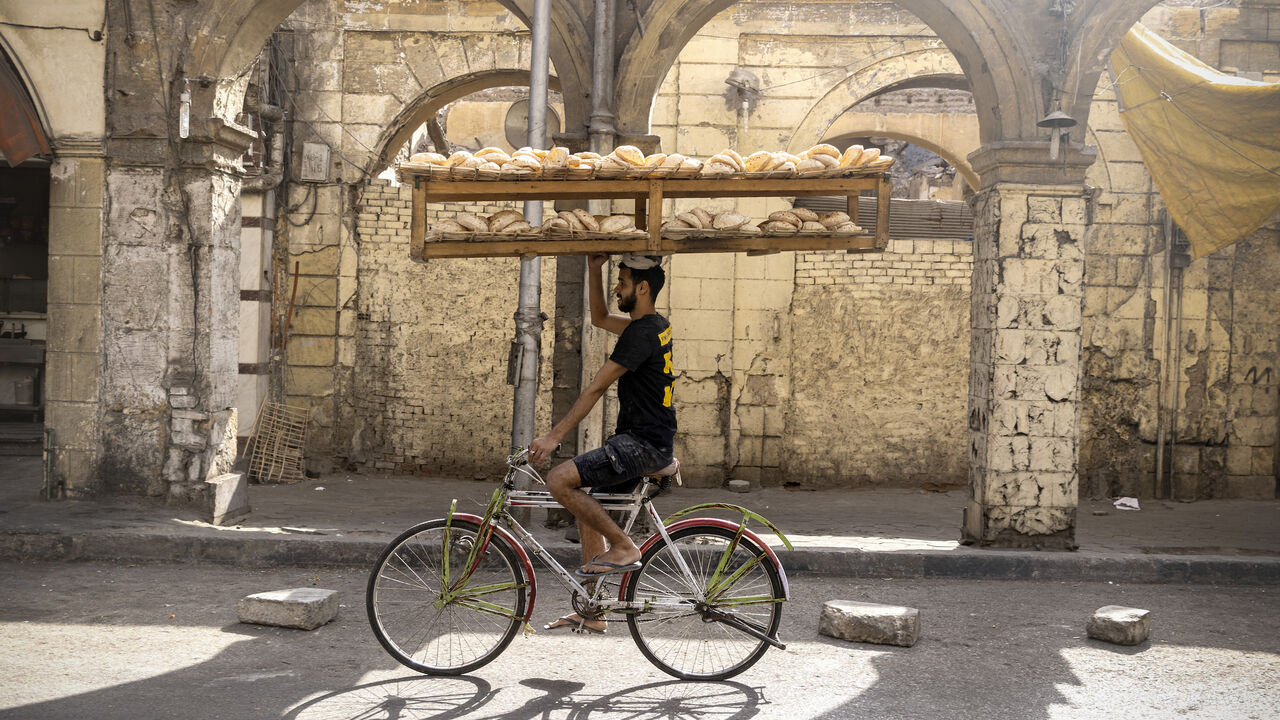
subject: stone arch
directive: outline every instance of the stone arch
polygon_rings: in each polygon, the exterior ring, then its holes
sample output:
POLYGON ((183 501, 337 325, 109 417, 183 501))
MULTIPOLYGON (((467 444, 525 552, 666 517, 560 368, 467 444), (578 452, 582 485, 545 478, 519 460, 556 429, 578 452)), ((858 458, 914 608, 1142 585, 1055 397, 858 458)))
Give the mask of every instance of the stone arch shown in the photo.
MULTIPOLYGON (((270 36, 305 0, 227 0, 206 13, 203 23, 194 34, 190 76, 216 79, 221 87, 219 95, 236 95, 235 79, 247 71, 270 36)), ((566 128, 585 124, 589 113, 589 100, 587 96, 591 76, 590 49, 585 40, 590 34, 580 18, 573 12, 569 3, 552 3, 549 51, 552 66, 572 91, 565 95, 566 128)), ((528 27, 532 4, 530 0, 498 0, 528 27)), ((224 105, 238 105, 228 101, 224 105)))
MULTIPOLYGON (((924 148, 938 155, 955 167, 972 189, 977 190, 980 186, 980 179, 965 156, 977 147, 977 121, 970 116, 965 129, 966 134, 971 134, 973 141, 970 147, 957 147, 955 141, 941 136, 940 130, 941 116, 931 115, 911 116, 928 119, 915 125, 898 121, 891 122, 883 115, 852 113, 844 116, 828 128, 828 132, 809 143, 793 143, 788 150, 792 152, 804 149, 818 142, 836 139, 875 136, 902 140, 924 148)), ((946 123, 967 122, 957 118, 947 118, 946 123)))
MULTIPOLYGON (((960 2, 941 0, 898 0, 898 4, 928 25, 955 58, 975 95, 983 141, 1034 134, 1035 122, 1041 117, 1039 95, 1028 70, 1033 64, 1025 60, 1016 39, 1019 31, 1004 22, 1008 15, 988 5, 989 0, 964 0, 960 2)), ((619 67, 615 108, 620 130, 625 133, 647 132, 650 111, 660 84, 686 44, 716 14, 734 4, 735 0, 655 0, 645 13, 646 33, 634 36, 626 46, 619 67)))
MULTIPOLYGON (((804 149, 828 137, 857 135, 853 128, 864 129, 865 133, 907 140, 937 153, 957 168, 973 188, 978 188, 978 176, 966 158, 969 152, 976 149, 979 135, 975 116, 972 145, 961 149, 952 141, 945 141, 939 128, 925 128, 931 122, 924 116, 907 121, 912 127, 904 129, 900 123, 895 125, 900 133, 918 138, 898 137, 882 118, 869 114, 852 112, 857 104, 884 92, 912 85, 924 86, 929 78, 940 78, 939 83, 954 87, 963 79, 954 56, 934 40, 911 43, 902 53, 887 57, 859 69, 833 88, 813 106, 794 131, 788 149, 791 153, 804 149)), ((957 118, 949 122, 968 122, 957 118)))
POLYGON ((9 62, 16 72, 16 78, 20 84, 19 92, 23 93, 23 100, 29 102, 37 117, 42 132, 48 138, 51 125, 48 113, 41 100, 36 84, 27 69, 22 62, 22 54, 17 51, 12 41, 4 32, 0 30, 0 62, 9 62))
POLYGON ((1080 19, 1067 52, 1080 61, 1069 64, 1061 81, 1062 89, 1072 89, 1074 102, 1064 109, 1078 121, 1077 132, 1083 133, 1088 124, 1094 93, 1101 75, 1108 69, 1111 52, 1127 32, 1152 8, 1159 4, 1159 0, 1116 0, 1105 3, 1091 3, 1086 16, 1080 19))
MULTIPOLYGON (((418 126, 432 118, 444 106, 469 94, 494 87, 517 86, 528 86, 529 74, 525 69, 499 69, 480 71, 452 78, 429 89, 402 109, 394 119, 388 120, 387 129, 379 139, 375 149, 379 151, 371 166, 365 169, 373 173, 379 167, 389 164, 403 144, 409 140, 418 126)), ((561 91, 560 79, 554 75, 549 78, 550 90, 561 91)))

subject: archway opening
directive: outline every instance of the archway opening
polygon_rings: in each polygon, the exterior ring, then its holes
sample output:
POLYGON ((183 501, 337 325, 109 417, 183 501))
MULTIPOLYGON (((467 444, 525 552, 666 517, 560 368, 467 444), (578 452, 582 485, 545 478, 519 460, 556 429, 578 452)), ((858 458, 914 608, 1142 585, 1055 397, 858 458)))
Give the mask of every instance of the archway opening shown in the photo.
POLYGON ((49 258, 50 149, 31 97, 7 55, 0 50, 0 136, 0 454, 40 455, 43 441, 45 353, 47 335, 49 258))

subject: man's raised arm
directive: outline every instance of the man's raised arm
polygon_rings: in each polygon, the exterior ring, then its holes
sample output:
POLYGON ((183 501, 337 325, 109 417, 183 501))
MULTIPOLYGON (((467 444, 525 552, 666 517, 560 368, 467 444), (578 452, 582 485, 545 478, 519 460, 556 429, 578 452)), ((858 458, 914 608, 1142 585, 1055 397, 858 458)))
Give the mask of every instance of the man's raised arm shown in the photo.
POLYGON ((592 325, 618 335, 628 326, 631 321, 629 316, 609 314, 607 299, 605 295, 601 268, 608 262, 608 254, 598 253, 588 256, 589 269, 589 303, 592 325))

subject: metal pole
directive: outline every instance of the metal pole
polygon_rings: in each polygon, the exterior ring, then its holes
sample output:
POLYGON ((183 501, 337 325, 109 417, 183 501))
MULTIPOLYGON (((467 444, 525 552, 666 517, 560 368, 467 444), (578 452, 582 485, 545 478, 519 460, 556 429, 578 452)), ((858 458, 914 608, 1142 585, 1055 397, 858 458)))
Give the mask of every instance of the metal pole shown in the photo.
MULTIPOLYGON (((526 447, 534 437, 541 332, 546 316, 540 311, 541 275, 541 261, 539 257, 521 259, 518 309, 515 314, 516 341, 521 347, 513 407, 512 448, 526 447)), ((528 124, 528 145, 541 148, 546 142, 546 120, 549 62, 548 44, 550 0, 535 0, 533 17, 528 124)), ((524 202, 524 215, 530 226, 539 227, 542 221, 542 200, 524 202)))
MULTIPOLYGON (((593 63, 591 98, 592 102, 589 124, 589 141, 591 150, 602 155, 608 154, 616 145, 615 117, 612 113, 616 7, 613 0, 594 0, 593 63)), ((582 307, 582 338, 580 349, 582 372, 580 382, 584 388, 606 358, 606 332, 590 325, 590 269, 584 265, 582 307)), ((581 451, 601 445, 606 434, 605 426, 609 401, 607 395, 578 426, 578 446, 581 451)), ((594 215, 610 215, 612 200, 592 199, 588 201, 588 211, 594 215)), ((606 275, 604 281, 607 289, 610 281, 606 275)))
POLYGON ((611 111, 612 96, 614 37, 614 3, 610 0, 594 0, 594 33, 592 91, 592 106, 589 129, 591 150, 601 154, 610 153, 615 143, 614 115, 611 111))
POLYGON ((1165 498, 1169 494, 1165 492, 1164 479, 1165 426, 1165 413, 1169 384, 1168 379, 1170 370, 1172 315, 1171 308, 1173 269, 1173 220, 1165 211, 1163 227, 1166 247, 1165 258, 1166 262, 1163 295, 1163 308, 1164 318, 1162 335, 1164 349, 1160 375, 1158 379, 1156 456, 1155 479, 1153 493, 1155 498, 1165 498))

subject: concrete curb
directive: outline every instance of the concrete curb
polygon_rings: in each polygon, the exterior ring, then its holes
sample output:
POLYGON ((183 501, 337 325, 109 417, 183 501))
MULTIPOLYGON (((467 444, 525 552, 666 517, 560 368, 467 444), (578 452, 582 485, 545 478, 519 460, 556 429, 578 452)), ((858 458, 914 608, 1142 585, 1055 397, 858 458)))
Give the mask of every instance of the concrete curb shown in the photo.
MULTIPOLYGON (((789 576, 809 573, 854 578, 1023 580, 1146 583, 1209 584, 1256 586, 1280 585, 1280 558, 1267 557, 1162 555, 1102 555, 995 550, 870 552, 856 549, 801 549, 790 552, 779 550, 779 556, 789 576)), ((318 566, 371 568, 391 538, 342 538, 306 535, 277 537, 243 536, 232 537, 154 532, 91 531, 78 533, 0 531, 0 561, 74 561, 230 564, 249 567, 318 566)), ((548 550, 567 567, 578 560, 578 546, 567 543, 548 546, 548 550)))

